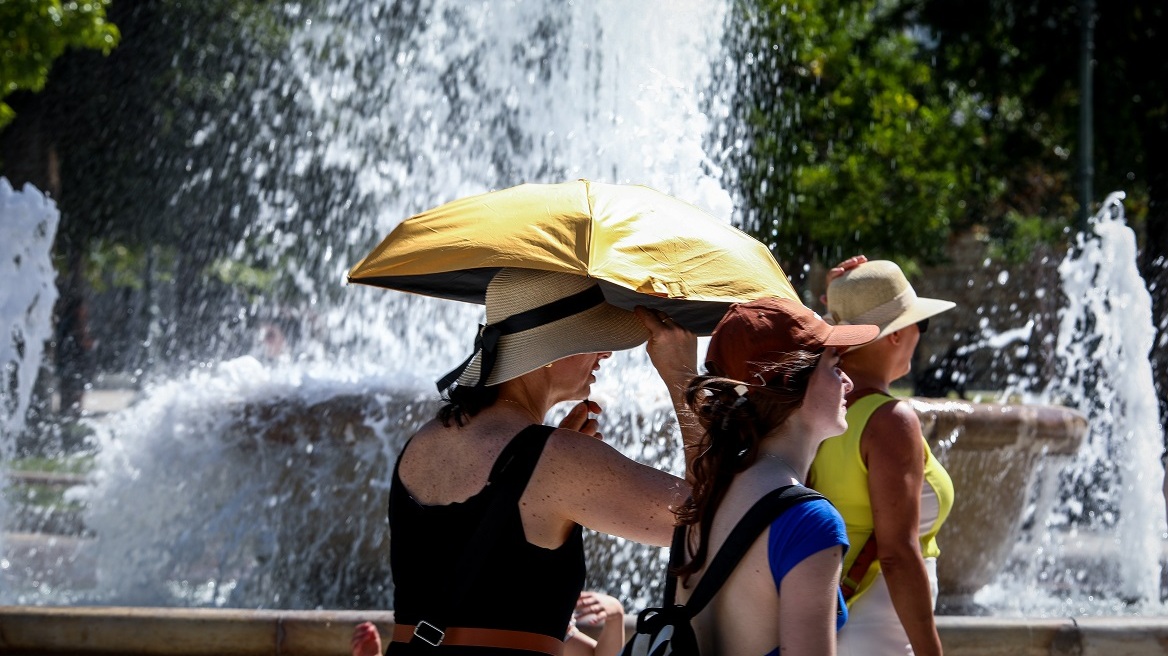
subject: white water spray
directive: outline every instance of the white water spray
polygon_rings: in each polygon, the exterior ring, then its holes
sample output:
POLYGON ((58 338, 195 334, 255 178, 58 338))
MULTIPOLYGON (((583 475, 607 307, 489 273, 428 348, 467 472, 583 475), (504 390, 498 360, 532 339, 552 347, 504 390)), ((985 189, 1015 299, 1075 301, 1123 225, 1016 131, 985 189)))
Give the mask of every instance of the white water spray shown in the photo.
MULTIPOLYGON (((6 178, 0 177, 0 280, 4 281, 0 288, 0 465, 11 461, 15 440, 24 428, 34 384, 39 373, 44 348, 51 335, 53 306, 57 296, 51 253, 60 215, 54 203, 30 184, 17 192, 6 178)), ((11 566, 4 556, 3 535, 0 533, 0 575, 11 566)), ((0 527, 4 526, 7 513, 4 497, 0 495, 0 527)), ((7 487, 4 468, 0 466, 0 492, 7 487)))
MULTIPOLYGON (((283 126, 284 116, 250 115, 269 106, 259 97, 230 120, 257 124, 251 143, 231 144, 249 161, 251 193, 259 209, 235 255, 289 263, 287 275, 313 303, 315 334, 269 362, 249 357, 204 365, 184 376, 149 384, 137 406, 92 422, 97 448, 91 482, 71 490, 69 498, 85 505, 85 523, 96 537, 81 547, 97 571, 92 585, 22 588, 15 603, 107 603, 265 607, 388 607, 391 590, 385 546, 385 498, 393 456, 417 424, 433 413, 434 380, 466 356, 483 308, 356 286, 337 290, 342 274, 401 220, 423 209, 460 197, 523 182, 558 182, 579 178, 648 185, 729 218, 730 203, 701 147, 710 122, 702 110, 708 64, 722 25, 722 6, 701 2, 644 1, 634 9, 616 0, 552 5, 534 1, 470 4, 453 0, 418 3, 424 15, 400 20, 389 1, 338 0, 318 15, 304 15, 286 59, 274 65, 269 99, 290 87, 307 91, 284 97, 307 122, 283 126), (325 217, 306 215, 309 170, 356 180, 354 196, 327 204, 325 217)), ((640 349, 606 361, 593 397, 605 407, 605 432, 642 460, 680 467, 666 391, 640 349)), ((648 602, 664 567, 658 550, 631 550, 621 542, 592 536, 593 585, 625 592, 636 604, 648 602)), ((191 140, 197 145, 216 136, 214 119, 191 140)), ((215 171, 192 171, 192 179, 214 179, 215 171)))
POLYGON ((1029 381, 1030 389, 1021 389, 1026 402, 1062 404, 1079 409, 1088 419, 1088 435, 1078 455, 1060 471, 1044 471, 1039 507, 1051 508, 1046 517, 1036 517, 1023 549, 1015 554, 1024 564, 978 595, 979 602, 1003 611, 1029 615, 1137 614, 1161 612, 1160 591, 1161 546, 1166 529, 1160 458, 1163 441, 1149 356, 1154 338, 1150 296, 1138 271, 1135 236, 1124 220, 1122 191, 1110 195, 1058 268, 1064 300, 1055 350, 1057 378, 1049 381, 1029 381))
POLYGON ((52 313, 57 294, 51 255, 59 218, 55 204, 29 184, 17 193, 5 178, 0 178, 0 253, 0 279, 5 280, 0 292, 0 365, 3 369, 0 387, 0 448, 8 444, 23 427, 46 342, 51 338, 52 313))
MULTIPOLYGON (((646 184, 728 217, 729 199, 701 146, 714 118, 704 114, 703 89, 724 9, 716 3, 649 1, 632 8, 618 0, 548 6, 535 0, 472 4, 450 0, 416 3, 425 16, 397 23, 389 1, 334 0, 322 15, 304 15, 286 57, 272 66, 272 82, 230 117, 212 117, 191 144, 214 138, 217 125, 237 121, 257 126, 248 143, 229 144, 248 163, 248 184, 258 210, 234 255, 288 263, 287 276, 311 302, 317 338, 294 344, 275 363, 242 358, 199 366, 194 372, 150 385, 138 406, 95 423, 98 450, 93 481, 70 494, 86 504, 86 524, 96 537, 85 546, 96 570, 95 582, 37 586, 0 599, 20 603, 133 603, 267 607, 385 607, 391 589, 384 568, 368 567, 383 545, 388 468, 404 436, 426 415, 434 397, 432 381, 467 355, 482 308, 355 286, 339 291, 343 272, 407 215, 455 198, 523 182, 557 182, 579 177, 646 184), (308 216, 313 194, 333 187, 317 173, 353 180, 352 196, 330 194, 321 216, 308 216), (294 107, 303 125, 269 110, 282 101, 294 107), (352 583, 367 582, 367 597, 343 597, 352 583)), ((605 412, 605 431, 639 459, 678 469, 676 441, 670 442, 664 391, 639 350, 607 361, 596 390, 605 412)), ((1108 407, 1130 419, 1116 429, 1132 436, 1120 487, 1139 485, 1136 499, 1154 486, 1156 453, 1150 457, 1142 396, 1151 394, 1150 379, 1142 379, 1148 349, 1127 341, 1105 366, 1134 376, 1108 407)), ((635 552, 592 536, 591 564, 610 578, 589 583, 621 593, 635 607, 648 601, 664 563, 653 553, 635 552)), ((1135 307, 1142 284, 1132 277, 1134 255, 1098 247, 1103 269, 1081 285, 1110 289, 1101 305, 1135 307)), ((1147 544, 1164 531, 1160 523, 1144 536, 1124 533, 1121 548, 1135 552, 1121 596, 1147 600, 1151 577, 1147 544)), ((1098 367, 1099 360, 1073 361, 1075 333, 1066 331, 1066 372, 1098 367)), ((1042 533, 1048 553, 1067 537, 1057 513, 1042 533)), ((1088 319, 1098 325, 1134 325, 1139 311, 1088 319)), ((1068 287, 1067 297, 1086 301, 1089 292, 1068 287)), ((216 171, 192 171, 192 179, 216 179, 216 171)), ((1041 590, 1013 596, 1029 605, 1041 590)), ((1097 220, 1100 243, 1113 239, 1097 220)), ((1117 515, 1138 517, 1146 506, 1117 515)))

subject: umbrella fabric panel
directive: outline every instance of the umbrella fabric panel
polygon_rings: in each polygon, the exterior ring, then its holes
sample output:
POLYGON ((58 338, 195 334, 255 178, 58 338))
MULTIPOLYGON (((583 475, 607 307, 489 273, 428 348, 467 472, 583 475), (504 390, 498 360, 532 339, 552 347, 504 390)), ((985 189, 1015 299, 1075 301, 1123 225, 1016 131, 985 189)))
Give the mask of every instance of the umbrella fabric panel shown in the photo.
POLYGON ((770 296, 799 300, 792 286, 765 246, 729 224, 724 223, 694 206, 646 187, 592 184, 593 240, 589 261, 589 274, 644 294, 713 302, 742 302, 770 296), (754 269, 745 272, 743 262, 754 262, 754 269))
POLYGON ((366 283, 376 279, 381 287, 389 279, 473 269, 496 269, 509 266, 587 275, 587 254, 592 228, 587 196, 569 185, 521 185, 513 188, 455 200, 405 220, 372 252, 350 270, 349 279, 354 282, 366 283), (541 188, 538 193, 531 193, 531 187, 541 188))

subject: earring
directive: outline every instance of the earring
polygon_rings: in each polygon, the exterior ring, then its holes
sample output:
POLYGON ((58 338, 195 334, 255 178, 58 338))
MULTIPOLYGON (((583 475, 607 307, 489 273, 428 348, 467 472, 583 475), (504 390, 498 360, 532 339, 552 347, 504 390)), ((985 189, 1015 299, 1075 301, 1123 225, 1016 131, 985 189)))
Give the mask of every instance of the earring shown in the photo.
POLYGON ((552 363, 547 363, 549 364, 544 365, 544 368, 550 368, 552 367, 552 363))

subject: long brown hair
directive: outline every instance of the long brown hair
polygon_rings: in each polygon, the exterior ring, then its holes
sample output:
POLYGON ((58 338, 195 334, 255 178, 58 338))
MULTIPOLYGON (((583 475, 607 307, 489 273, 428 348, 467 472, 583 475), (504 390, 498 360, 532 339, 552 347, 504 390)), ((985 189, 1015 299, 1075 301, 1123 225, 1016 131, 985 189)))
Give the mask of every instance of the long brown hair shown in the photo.
POLYGON ((679 524, 699 527, 695 545, 692 530, 687 541, 687 551, 694 555, 673 573, 683 581, 703 567, 708 557, 710 532, 714 516, 734 477, 756 462, 760 441, 802 405, 811 378, 823 352, 795 351, 781 355, 763 374, 770 380, 765 386, 749 385, 733 379, 715 375, 699 376, 692 380, 686 391, 686 401, 705 430, 697 446, 698 454, 689 467, 694 481, 692 495, 676 512, 679 524))

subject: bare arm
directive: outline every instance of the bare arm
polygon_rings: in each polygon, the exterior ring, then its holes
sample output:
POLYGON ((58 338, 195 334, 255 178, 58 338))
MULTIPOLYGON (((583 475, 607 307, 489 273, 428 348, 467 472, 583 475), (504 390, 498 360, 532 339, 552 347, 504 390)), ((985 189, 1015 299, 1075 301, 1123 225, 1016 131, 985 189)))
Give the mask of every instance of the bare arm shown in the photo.
POLYGON ((685 400, 685 390, 697 373, 697 339, 695 335, 670 320, 662 313, 638 306, 635 311, 638 317, 651 333, 646 349, 651 361, 667 388, 678 420, 685 455, 686 477, 690 481, 690 465, 696 454, 696 446, 701 436, 701 428, 685 400))
POLYGON ((656 546, 669 546, 676 518, 673 512, 689 495, 690 487, 682 478, 632 460, 602 441, 575 432, 561 429, 553 434, 521 500, 526 527, 528 514, 535 521, 576 523, 597 531, 656 546))
POLYGON ((834 546, 811 555, 794 567, 783 577, 780 592, 780 653, 817 656, 834 656, 836 652, 836 626, 839 577, 843 554, 843 546, 834 546))
MULTIPOLYGON (((674 511, 689 495, 690 485, 680 478, 630 459, 597 439, 582 439, 587 435, 598 437, 595 421, 587 417, 588 411, 599 412, 599 407, 588 401, 575 405, 550 441, 523 496, 525 528, 529 529, 528 539, 538 544, 544 536, 550 543, 559 544, 555 537, 531 534, 536 525, 559 527, 548 532, 563 535, 571 523, 646 544, 669 546, 676 521, 674 511)), ((638 307, 635 312, 651 333, 647 348, 650 358, 669 391, 671 400, 678 415, 684 443, 688 444, 697 437, 684 398, 684 390, 696 372, 696 336, 671 321, 662 313, 638 307)))
POLYGON ((924 446, 918 417, 907 404, 899 402, 884 405, 872 415, 862 437, 862 448, 869 470, 869 488, 880 564, 886 580, 893 605, 917 656, 940 656, 942 650, 934 619, 931 588, 919 541, 920 501, 924 475, 924 446))

